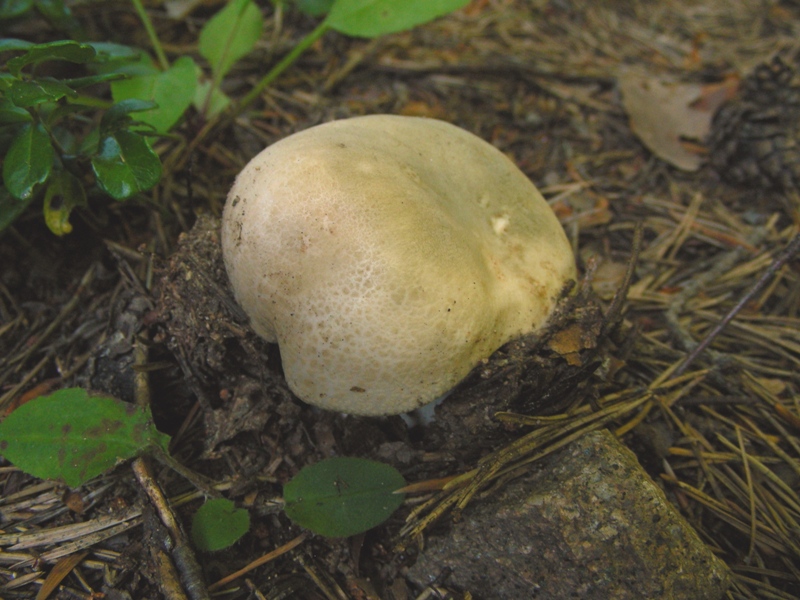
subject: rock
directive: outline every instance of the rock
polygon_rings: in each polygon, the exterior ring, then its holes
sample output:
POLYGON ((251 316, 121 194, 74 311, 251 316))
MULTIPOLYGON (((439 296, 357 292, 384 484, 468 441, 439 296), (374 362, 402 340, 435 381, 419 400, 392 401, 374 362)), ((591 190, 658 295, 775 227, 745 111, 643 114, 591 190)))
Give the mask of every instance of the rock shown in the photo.
POLYGON ((639 465, 635 456, 607 431, 590 433, 544 460, 537 471, 515 481, 483 500, 476 500, 463 512, 463 519, 443 535, 431 535, 409 575, 411 581, 423 587, 449 568, 452 572, 446 584, 471 592, 475 600, 543 598, 554 600, 570 598, 616 600, 649 598, 706 600, 720 599, 729 585, 729 571, 724 563, 714 555, 666 498, 664 494, 639 465))

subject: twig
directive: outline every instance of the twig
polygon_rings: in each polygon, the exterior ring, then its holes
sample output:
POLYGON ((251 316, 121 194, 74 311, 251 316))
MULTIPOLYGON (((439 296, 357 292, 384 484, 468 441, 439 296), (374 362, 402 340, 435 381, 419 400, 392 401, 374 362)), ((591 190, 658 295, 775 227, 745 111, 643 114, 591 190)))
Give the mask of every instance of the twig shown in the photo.
POLYGON ((133 461, 132 468, 140 484, 146 493, 157 512, 161 521, 169 532, 168 548, 180 575, 180 579, 192 600, 210 600, 210 596, 203 580, 201 570, 194 556, 187 538, 158 483, 154 479, 147 458, 141 457, 133 461))
POLYGON ((606 313, 600 336, 601 338, 608 335, 612 329, 618 325, 624 304, 627 299, 628 294, 640 255, 643 237, 643 225, 641 221, 636 224, 632 244, 631 254, 623 280, 619 286, 619 290, 615 295, 606 313))
POLYGON ((267 563, 284 554, 290 551, 303 542, 309 536, 308 532, 304 532, 292 540, 276 549, 262 556, 241 569, 223 578, 209 586, 209 590, 213 592, 241 576, 262 565, 267 563))
MULTIPOLYGON (((132 465, 133 472, 158 514, 161 521, 169 533, 170 539, 165 541, 166 548, 156 550, 155 558, 165 573, 162 583, 164 593, 177 600, 184 594, 176 585, 167 586, 173 579, 173 571, 176 567, 181 582, 192 600, 210 600, 210 596, 202 576, 202 572, 186 536, 171 507, 164 493, 152 474, 148 459, 144 457, 135 459, 132 465), (165 551, 168 550, 174 562, 174 567, 165 551)), ((136 403, 141 406, 149 402, 149 388, 145 371, 139 371, 135 381, 136 403)), ((136 365, 143 366, 147 359, 147 348, 142 334, 135 347, 134 361, 136 365)))
POLYGON ((729 312, 706 336, 690 353, 679 367, 673 372, 672 376, 677 377, 684 373, 688 368, 734 318, 767 283, 775 273, 785 265, 800 249, 800 234, 796 234, 783 251, 770 265, 762 275, 729 312))

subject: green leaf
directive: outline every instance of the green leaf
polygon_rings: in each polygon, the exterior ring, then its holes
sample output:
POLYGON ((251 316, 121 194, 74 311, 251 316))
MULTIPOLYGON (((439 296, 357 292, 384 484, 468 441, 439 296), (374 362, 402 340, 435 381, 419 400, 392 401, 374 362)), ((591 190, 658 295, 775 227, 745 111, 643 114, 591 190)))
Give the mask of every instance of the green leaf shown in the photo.
POLYGON ((111 83, 112 95, 116 103, 130 98, 156 102, 157 108, 140 113, 136 119, 152 126, 160 133, 165 133, 174 125, 192 103, 197 83, 196 65, 190 57, 184 56, 175 61, 168 71, 157 73, 150 73, 111 83))
POLYGON ((191 531, 191 536, 194 543, 201 551, 216 551, 229 547, 237 541, 250 529, 250 519, 248 511, 244 509, 237 509, 232 501, 218 497, 207 502, 198 510, 193 519, 191 531))
POLYGON ((63 480, 69 487, 76 487, 114 466, 118 462, 141 454, 154 445, 166 451, 169 438, 155 429, 149 409, 137 407, 110 397, 90 394, 82 388, 68 388, 47 396, 41 396, 23 405, 10 414, 0 425, 0 453, 23 471, 37 477, 63 480))
POLYGON ((0 20, 9 19, 20 16, 32 8, 33 4, 33 0, 2 0, 0 3, 0 20))
POLYGON ((98 153, 90 160, 99 185, 104 191, 117 200, 124 200, 136 193, 149 189, 158 183, 162 170, 159 158, 141 134, 122 129, 107 135, 100 140, 98 153))
POLYGON ((30 64, 38 64, 45 61, 54 60, 67 61, 77 63, 85 63, 90 61, 95 57, 96 53, 93 47, 87 44, 82 44, 69 40, 61 40, 53 42, 28 46, 26 53, 7 61, 9 72, 15 76, 19 76, 21 69, 30 64))
POLYGON ((355 458, 330 458, 303 469, 284 487, 285 513, 297 524, 328 537, 347 537, 375 527, 387 519, 403 503, 404 495, 392 493, 406 485, 401 473, 389 465, 371 460, 355 458))
POLYGON ((32 197, 27 200, 20 200, 15 198, 2 186, 0 186, 0 232, 4 231, 7 227, 11 225, 16 219, 27 207, 31 203, 32 197))
POLYGON ((329 12, 333 3, 333 0, 295 0, 295 4, 301 12, 313 17, 319 17, 329 12))
POLYGON ((409 29, 456 10, 468 4, 469 0, 377 0, 335 0, 327 18, 327 23, 338 32, 352 36, 372 38, 409 29))
POLYGON ((36 0, 35 3, 38 12, 47 19, 54 28, 69 35, 65 36, 74 39, 80 39, 86 36, 82 30, 80 22, 74 16, 68 6, 66 6, 64 0, 36 0))
POLYGON ((54 151, 47 133, 41 124, 25 123, 21 127, 10 147, 4 161, 3 168, 3 180, 8 191, 16 198, 22 200, 30 200, 36 185, 44 182, 50 174, 54 158, 54 151))
POLYGON ((122 73, 131 77, 150 75, 156 76, 161 72, 152 58, 144 50, 109 44, 105 47, 98 47, 100 45, 94 42, 93 47, 98 48, 98 59, 90 66, 94 71, 100 73, 122 73), (123 47, 133 51, 132 53, 124 52, 123 47))
POLYGON ((93 47, 96 52, 96 61, 105 63, 118 62, 129 62, 138 60, 143 53, 140 49, 125 45, 108 42, 87 42, 87 44, 93 47))
POLYGON ((77 142, 72 150, 72 154, 84 157, 93 155, 97 153, 99 147, 100 137, 100 132, 98 128, 93 128, 80 140, 76 140, 77 142))
POLYGON ((157 106, 154 102, 136 99, 128 99, 114 104, 104 115, 101 120, 101 131, 105 134, 117 129, 130 123, 131 120, 130 113, 140 112, 152 109, 157 106))
POLYGON ((71 88, 60 81, 49 77, 45 77, 31 80, 18 80, 12 83, 7 93, 8 96, 17 106, 26 108, 50 101, 55 101, 65 96, 75 96, 76 92, 71 88))
POLYGON ((86 198, 84 189, 80 181, 70 173, 62 170, 50 178, 45 196, 43 208, 45 222, 50 230, 57 236, 61 236, 72 231, 72 226, 69 222, 69 217, 73 209, 78 206, 87 206, 86 198))
POLYGON ((209 61, 216 81, 220 81, 230 69, 235 62, 251 52, 262 33, 263 27, 263 18, 259 9, 251 0, 232 0, 203 27, 199 37, 199 53, 209 61))
POLYGON ((25 122, 29 122, 33 120, 32 115, 26 110, 15 105, 9 100, 5 98, 0 98, 0 125, 4 125, 25 122))
POLYGON ((8 73, 2 72, 0 70, 0 92, 6 92, 17 79, 12 76, 8 73))
POLYGON ((212 88, 213 83, 209 80, 202 80, 198 82, 193 103, 198 112, 205 110, 205 118, 210 119, 225 110, 231 103, 230 98, 217 87, 212 88))
POLYGON ((30 42, 24 40, 13 38, 0 38, 0 52, 26 50, 34 45, 30 42))
POLYGON ((124 79, 125 75, 121 73, 105 73, 107 74, 102 74, 78 78, 68 79, 63 80, 64 84, 75 90, 92 85, 124 79))

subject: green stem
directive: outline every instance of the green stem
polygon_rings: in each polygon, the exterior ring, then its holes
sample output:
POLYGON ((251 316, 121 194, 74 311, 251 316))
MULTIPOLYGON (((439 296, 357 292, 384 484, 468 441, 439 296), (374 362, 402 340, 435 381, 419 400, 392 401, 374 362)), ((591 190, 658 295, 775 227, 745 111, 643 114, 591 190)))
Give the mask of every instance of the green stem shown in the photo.
POLYGON ((263 91, 267 87, 284 71, 295 62, 300 55, 331 28, 325 20, 302 40, 249 91, 235 107, 230 110, 225 116, 219 114, 205 123, 202 129, 190 142, 182 154, 183 158, 175 165, 176 170, 182 168, 186 160, 213 131, 231 124, 263 91))
POLYGON ((154 445, 149 448, 151 456, 161 463, 174 471, 186 479, 193 485, 207 495, 211 497, 221 497, 221 493, 214 488, 218 483, 204 476, 189 469, 173 458, 160 447, 154 445))
POLYGON ((67 96, 65 101, 70 104, 102 109, 108 109, 114 104, 111 101, 91 96, 78 95, 73 97, 67 96))
POLYGON ((302 40, 250 90, 250 92, 243 97, 234 110, 233 117, 239 114, 248 106, 284 71, 296 61, 300 55, 327 32, 330 28, 326 19, 302 40))
MULTIPOLYGON (((206 94, 199 112, 205 119, 207 116, 213 93, 220 88, 223 77, 225 73, 219 68, 220 64, 212 65, 212 81, 206 94)), ((242 18, 249 5, 247 3, 243 3, 240 8, 237 16, 237 20, 242 18)))
POLYGON ((170 67, 169 62, 163 49, 152 22, 149 16, 146 12, 141 0, 131 0, 138 15, 144 26, 157 57, 162 70, 166 71, 170 67))

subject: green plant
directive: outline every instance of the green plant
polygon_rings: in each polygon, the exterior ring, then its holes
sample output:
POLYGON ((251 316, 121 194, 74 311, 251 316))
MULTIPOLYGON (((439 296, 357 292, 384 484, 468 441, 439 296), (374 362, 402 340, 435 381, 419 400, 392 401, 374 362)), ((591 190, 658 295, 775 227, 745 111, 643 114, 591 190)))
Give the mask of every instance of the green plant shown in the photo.
POLYGON ((235 63, 251 52, 261 35, 263 27, 263 18, 260 11, 252 0, 232 0, 209 20, 201 30, 198 42, 198 53, 206 59, 211 69, 211 77, 207 76, 191 56, 184 56, 170 64, 152 25, 139 0, 132 0, 149 36, 157 61, 141 50, 135 63, 117 66, 116 72, 126 74, 126 79, 111 83, 113 100, 142 99, 154 101, 155 107, 139 115, 141 121, 150 125, 160 133, 167 133, 192 105, 206 119, 213 118, 230 105, 230 99, 221 91, 221 82, 235 63))
POLYGON ((236 508, 232 501, 222 498, 215 498, 202 505, 195 514, 192 523, 191 534, 192 540, 196 547, 205 551, 217 551, 231 546, 243 536, 250 528, 250 519, 249 514, 245 509, 236 508))
MULTIPOLYGON (((77 487, 126 460, 146 454, 183 473, 187 471, 168 455, 169 437, 155 429, 149 409, 137 407, 105 395, 92 394, 81 388, 70 388, 36 398, 13 411, 0 425, 0 453, 21 470, 36 477, 60 480, 71 487, 77 487)), ((404 495, 395 492, 406 484, 403 478, 393 467, 378 462, 355 458, 332 458, 303 469, 284 488, 285 513, 298 524, 320 534, 331 537, 350 536, 378 525, 390 516, 403 502, 404 495)), ((192 526, 192 539, 201 550, 216 551, 234 543, 249 529, 249 515, 228 500, 216 499, 208 501, 196 514, 192 526)))
POLYGON ((44 17, 55 30, 62 32, 75 39, 83 38, 80 23, 73 15, 69 7, 65 5, 63 0, 1 0, 0 5, 0 24, 12 22, 25 16, 30 12, 34 10, 44 17))
MULTIPOLYGON (((145 136, 170 132, 192 104, 208 124, 187 148, 189 152, 198 146, 223 113, 238 114, 248 106, 312 44, 330 30, 351 36, 371 38, 408 29, 464 6, 467 0, 296 0, 297 7, 314 16, 327 14, 321 23, 267 73, 231 110, 232 100, 222 92, 221 83, 234 64, 253 50, 263 31, 263 18, 253 0, 232 0, 204 25, 199 35, 198 52, 210 65, 210 77, 187 55, 170 64, 141 0, 131 0, 146 30, 157 60, 153 60, 147 52, 114 44, 82 43, 66 40, 36 45, 17 39, 0 39, 0 52, 19 54, 7 61, 7 72, 0 72, 0 143, 8 148, 3 161, 3 185, 0 189, 0 232, 13 222, 44 189, 44 219, 57 236, 71 231, 69 216, 74 207, 86 205, 87 189, 94 185, 116 200, 123 200, 156 186, 162 175, 160 160, 145 136), (83 64, 94 75, 72 78, 57 78, 36 73, 38 66, 55 60, 83 64), (109 82, 115 110, 94 86, 109 82), (90 125, 103 109, 98 136, 90 125), (94 89, 95 95, 80 95, 83 88, 94 89)), ((0 13, 18 17, 35 6, 39 11, 65 22, 70 13, 61 0, 16 0, 3 6, 0 13)))
POLYGON ((302 469, 284 488, 285 513, 296 523, 315 532, 328 537, 348 537, 372 528, 385 521, 403 503, 404 495, 396 492, 406 485, 402 476, 396 469, 384 463, 359 458, 333 457, 302 469))
POLYGON ((409 29, 456 10, 467 4, 470 0, 405 0, 401 2, 394 0, 297 0, 298 6, 313 16, 320 16, 327 11, 327 16, 314 30, 305 37, 246 94, 237 106, 236 112, 241 112, 253 101, 285 70, 297 60, 299 56, 330 30, 354 37, 374 38, 409 29))
POLYGON ((169 437, 157 431, 153 424, 149 409, 136 407, 108 396, 90 394, 82 388, 68 388, 30 401, 13 411, 0 425, 0 453, 24 472, 40 478, 60 479, 70 487, 76 487, 112 468, 119 462, 154 450, 167 451, 169 437))
MULTIPOLYGON (((206 117, 216 115, 231 103, 219 88, 222 79, 236 61, 251 51, 262 30, 262 17, 252 0, 234 0, 211 19, 201 31, 199 52, 210 63, 213 77, 207 81, 192 57, 181 57, 170 66, 139 0, 133 0, 151 37, 163 70, 157 68, 146 52, 115 44, 83 44, 68 40, 37 44, 15 39, 0 39, 0 52, 17 54, 6 63, 7 72, 0 72, 0 139, 8 149, 3 158, 3 185, 0 189, 0 232, 11 224, 44 189, 43 218, 55 235, 71 232, 69 217, 73 208, 86 205, 87 189, 94 183, 114 200, 125 200, 158 184, 162 174, 161 161, 145 136, 168 133, 193 102, 206 117), (83 65, 92 75, 74 78, 57 78, 36 73, 38 66, 59 60, 83 65), (94 85, 109 83, 114 104, 100 98, 94 85), (90 127, 104 109, 98 131, 90 127), (93 88, 96 95, 80 95, 83 88, 93 88)), ((32 7, 32 1, 4 9, 20 16, 32 7)), ((37 7, 48 3, 38 0, 37 7)))
POLYGON ((103 46, 66 41, 36 44, 14 39, 1 39, 0 53, 7 52, 17 54, 6 62, 7 72, 0 72, 0 139, 7 141, 3 165, 3 186, 0 190, 0 232, 32 203, 40 188, 44 188, 44 219, 54 234, 61 235, 70 231, 69 216, 74 207, 86 205, 86 188, 94 183, 114 199, 123 200, 156 184, 161 178, 161 162, 144 136, 148 133, 132 118, 131 114, 152 108, 152 104, 139 101, 127 101, 113 105, 88 95, 81 95, 80 90, 120 79, 123 75, 111 72, 71 78, 35 75, 36 68, 54 62, 64 62, 92 66, 126 61, 134 56, 131 52, 108 52, 103 46), (99 108, 103 111, 98 127, 91 127, 99 108))

